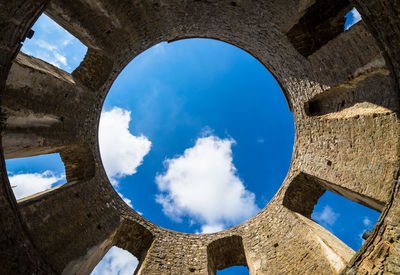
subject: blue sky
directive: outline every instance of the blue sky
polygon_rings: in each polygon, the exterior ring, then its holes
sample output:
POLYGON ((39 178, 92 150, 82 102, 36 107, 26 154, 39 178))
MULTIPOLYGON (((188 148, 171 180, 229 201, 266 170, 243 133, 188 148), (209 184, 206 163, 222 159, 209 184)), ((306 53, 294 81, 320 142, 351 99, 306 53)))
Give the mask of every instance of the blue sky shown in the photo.
MULTIPOLYGON (((279 188, 289 168, 294 138, 293 119, 283 95, 274 79, 258 61, 240 49, 219 41, 202 39, 191 39, 159 44, 143 53, 125 68, 112 87, 103 108, 106 122, 109 116, 114 128, 117 117, 126 116, 121 110, 130 110, 129 129, 137 139, 129 148, 137 147, 136 152, 147 146, 139 137, 145 137, 152 145, 134 175, 117 178, 118 190, 133 202, 134 208, 143 213, 143 216, 166 228, 192 233, 202 231, 202 226, 225 228, 237 224, 253 215, 269 201, 279 188), (220 216, 212 217, 215 207, 223 211, 220 216), (211 178, 196 177, 198 169, 204 169, 200 173, 211 178), (212 188, 219 184, 225 185, 225 190, 212 188), (219 198, 210 203, 211 192, 219 198), (236 204, 235 213, 231 213, 231 202, 236 204), (182 184, 192 190, 182 192, 182 184), (235 193, 228 191, 234 187, 240 190, 235 193), (202 162, 201 155, 210 161, 202 162), (213 170, 220 163, 225 166, 213 170), (249 211, 245 212, 243 206, 248 206, 249 211), (196 206, 189 205, 197 202, 196 206)), ((109 155, 110 165, 117 166, 122 154, 117 152, 115 158, 109 155)), ((108 131, 110 143, 123 136, 115 131, 108 131)), ((102 124, 100 124, 100 146, 107 146, 107 142, 102 140, 102 124)), ((118 142, 124 144, 127 137, 118 142)), ((102 156, 108 153, 101 151, 102 156)))
MULTIPOLYGON (((293 117, 277 83, 265 68, 249 54, 231 45, 218 41, 206 39, 190 39, 156 45, 138 56, 127 66, 114 83, 105 101, 101 118, 99 136, 101 155, 107 173, 114 187, 125 201, 146 218, 166 228, 188 233, 202 233, 213 232, 228 228, 247 220, 265 206, 279 188, 289 168, 294 138, 293 117)), ((357 251, 362 243, 360 236, 366 229, 371 229, 378 217, 378 213, 331 193, 327 192, 319 201, 311 217, 357 251)), ((86 47, 43 14, 34 26, 35 34, 31 40, 26 40, 21 51, 42 59, 69 72, 79 65, 86 52, 86 47)), ((7 160, 7 169, 14 192, 19 199, 65 182, 64 168, 58 154, 25 159, 7 160)), ((112 248, 93 273, 98 274, 131 274, 137 263, 133 256, 121 249, 112 248)), ((346 30, 362 17, 353 9, 347 16, 346 30)), ((245 274, 243 266, 223 271, 217 274, 245 274)))

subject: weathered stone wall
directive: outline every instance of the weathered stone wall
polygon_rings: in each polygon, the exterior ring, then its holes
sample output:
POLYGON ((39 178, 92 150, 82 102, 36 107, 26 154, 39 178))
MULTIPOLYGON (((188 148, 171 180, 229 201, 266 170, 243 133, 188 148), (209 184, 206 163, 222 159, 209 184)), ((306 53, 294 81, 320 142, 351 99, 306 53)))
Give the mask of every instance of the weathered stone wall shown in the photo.
MULTIPOLYGON (((45 259, 38 252, 33 244, 24 224, 22 222, 14 196, 10 186, 6 172, 2 146, 0 145, 1 156, 0 167, 0 177, 1 181, 0 188, 0 253, 1 263, 0 272, 4 274, 31 274, 33 273, 52 274, 53 272, 50 266, 45 259)), ((0 35, 1 39, 0 48, 0 102, 4 92, 6 79, 11 66, 11 62, 17 54, 21 46, 21 42, 36 19, 44 9, 46 1, 0 1, 0 35)))
POLYGON ((113 245, 127 249, 141 261, 135 274, 215 274, 216 270, 233 265, 247 265, 251 274, 336 274, 342 272, 353 274, 400 273, 400 210, 398 184, 399 156, 399 132, 398 128, 400 57, 400 2, 396 0, 354 1, 290 0, 253 1, 249 0, 217 1, 173 0, 127 1, 95 0, 48 0, 45 12, 89 47, 86 57, 73 73, 69 74, 42 61, 18 52, 21 40, 45 7, 46 1, 5 1, 0 1, 2 34, 1 66, 2 154, 0 208, 2 234, 0 238, 0 273, 9 274, 44 273, 88 274, 113 245), (293 112, 296 136, 291 166, 287 176, 274 198, 255 216, 241 225, 218 233, 201 235, 180 233, 164 229, 143 218, 125 204, 113 189, 103 169, 98 148, 97 131, 102 104, 115 78, 135 56, 161 41, 172 41, 191 37, 204 37, 222 40, 246 50, 266 66, 279 83, 293 112), (383 213, 370 237, 356 254, 342 242, 310 218, 314 205, 326 189, 383 213), (4 165, 4 158, 30 156, 59 151, 65 165, 68 183, 17 202, 11 192, 4 165), (354 5, 361 11, 364 20, 343 32, 343 15, 354 5))

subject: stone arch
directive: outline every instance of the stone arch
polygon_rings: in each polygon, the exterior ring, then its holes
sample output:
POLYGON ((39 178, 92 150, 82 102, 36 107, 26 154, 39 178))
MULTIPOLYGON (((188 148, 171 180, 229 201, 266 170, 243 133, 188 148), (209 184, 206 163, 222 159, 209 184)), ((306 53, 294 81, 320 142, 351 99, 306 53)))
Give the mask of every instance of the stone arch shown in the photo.
POLYGON ((215 275, 217 270, 221 270, 233 266, 247 266, 247 263, 244 249, 242 239, 240 236, 229 236, 216 240, 212 242, 207 246, 208 264, 208 272, 215 275))
MULTIPOLYGON (((93 172, 82 180, 17 207, 12 196, 2 161, 1 215, 3 227, 1 269, 5 274, 17 269, 21 273, 67 273, 85 265, 98 246, 113 236, 124 218, 133 219, 149 230, 154 238, 141 269, 142 274, 181 274, 190 265, 194 273, 207 274, 207 244, 233 234, 240 237, 246 250, 246 260, 251 271, 263 274, 280 273, 338 273, 344 269, 374 273, 377 269, 395 273, 400 269, 395 263, 400 257, 392 244, 399 241, 395 228, 399 225, 398 204, 398 101, 399 57, 400 23, 396 3, 384 0, 369 2, 352 0, 364 19, 348 31, 335 35, 310 54, 302 55, 287 34, 310 10, 315 1, 167 1, 123 1, 118 6, 107 0, 51 1, 15 1, 2 3, 2 44, 0 77, 3 109, 12 103, 4 101, 5 84, 12 62, 17 56, 20 44, 42 10, 89 47, 88 53, 81 65, 69 77, 75 84, 74 89, 83 89, 85 111, 75 120, 80 122, 77 133, 81 140, 77 144, 87 144, 93 154, 93 172), (260 60, 273 74, 286 92, 296 122, 296 139, 291 168, 281 188, 269 204, 252 219, 227 231, 208 235, 189 235, 165 230, 149 222, 127 207, 112 188, 102 168, 97 145, 97 126, 103 101, 115 78, 131 59, 154 44, 190 37, 206 37, 219 39, 244 49, 260 60), (347 248, 324 230, 311 224, 296 213, 295 206, 286 207, 285 194, 290 194, 300 172, 314 178, 379 202, 380 207, 385 206, 380 220, 369 238, 353 259, 349 260, 347 248), (27 247, 23 252, 9 247, 8 243, 17 243, 19 247, 27 247), (376 93, 378 83, 384 83, 384 92, 376 93), (373 108, 369 105, 357 105, 360 101, 374 104, 373 108), (66 210, 73 214, 66 217, 66 210), (63 251, 57 248, 63 243, 63 251), (167 246, 173 241, 174 247, 167 246)), ((8 149, 2 145, 2 159, 8 149)), ((2 134, 7 135, 3 122, 2 134)))
POLYGON ((145 227, 135 221, 126 219, 122 222, 114 233, 102 243, 95 247, 87 257, 83 259, 81 263, 75 263, 62 272, 77 274, 90 274, 96 266, 113 246, 121 248, 129 252, 138 259, 139 263, 135 270, 135 274, 140 274, 140 268, 144 261, 148 252, 148 251, 154 240, 154 235, 145 227))

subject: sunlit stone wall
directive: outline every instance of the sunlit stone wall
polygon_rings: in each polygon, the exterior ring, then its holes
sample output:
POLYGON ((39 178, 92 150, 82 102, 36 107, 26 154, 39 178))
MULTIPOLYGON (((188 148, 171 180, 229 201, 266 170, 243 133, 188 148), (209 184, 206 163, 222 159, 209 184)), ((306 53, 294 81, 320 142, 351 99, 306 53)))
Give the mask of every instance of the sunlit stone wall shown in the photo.
POLYGON ((0 274, 88 274, 114 244, 127 250, 140 260, 136 274, 215 274, 216 270, 234 265, 247 265, 251 274, 334 274, 342 272, 353 274, 400 273, 400 249, 398 174, 399 163, 398 96, 400 69, 400 29, 398 1, 297 0, 283 1, 195 1, 161 0, 139 1, 79 0, 15 0, 0 2, 1 42, 0 60, 2 137, 0 207, 0 274), (291 167, 278 193, 257 215, 241 225, 218 233, 201 235, 179 233, 164 229, 143 218, 125 204, 112 187, 103 169, 98 148, 97 129, 103 101, 113 81, 129 61, 148 48, 162 41, 170 41, 191 37, 204 37, 222 40, 248 51, 268 68, 280 85, 295 119, 296 136, 291 167), (313 206, 326 189, 383 213, 371 235, 357 253, 310 218, 313 206), (88 47, 87 55, 78 68, 70 74, 40 60, 19 53, 20 44, 35 21, 43 11, 88 47), (17 203, 13 196, 4 165, 4 159, 59 152, 66 167, 67 184, 17 203), (355 6, 364 19, 345 32, 343 16, 355 6))

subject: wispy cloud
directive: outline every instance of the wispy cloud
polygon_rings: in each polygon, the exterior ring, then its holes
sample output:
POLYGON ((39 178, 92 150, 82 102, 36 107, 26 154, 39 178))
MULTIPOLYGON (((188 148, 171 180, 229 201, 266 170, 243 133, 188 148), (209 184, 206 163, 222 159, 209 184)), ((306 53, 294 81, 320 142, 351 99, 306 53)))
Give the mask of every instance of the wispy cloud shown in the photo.
POLYGON ((53 52, 57 50, 57 47, 54 45, 48 43, 48 42, 38 39, 40 40, 35 40, 34 43, 39 47, 50 52, 53 52))
POLYGON ((68 37, 67 39, 66 37, 62 43, 63 46, 67 46, 71 44, 72 41, 74 40, 73 37, 68 37))
POLYGON ((43 14, 33 27, 35 33, 32 39, 26 39, 22 48, 21 51, 40 59, 41 59, 57 67, 70 72, 78 65, 79 65, 87 49, 81 42, 48 17, 43 14))
POLYGON ((34 46, 28 47, 27 49, 23 48, 22 50, 28 54, 35 56, 59 68, 64 69, 70 69, 67 59, 66 55, 63 51, 63 48, 68 44, 62 44, 58 46, 52 44, 43 40, 38 39, 32 42, 34 46))
POLYGON ((203 232, 219 231, 227 227, 245 220, 252 216, 259 210, 255 203, 255 195, 246 189, 238 174, 233 162, 231 146, 236 142, 232 139, 221 139, 215 136, 209 136, 197 139, 194 147, 186 149, 183 155, 165 161, 166 172, 157 176, 156 181, 158 187, 161 193, 156 196, 156 201, 162 205, 164 213, 171 218, 179 222, 183 217, 187 217, 197 223, 201 224, 203 232))
POLYGON ((367 227, 371 225, 372 223, 372 222, 366 215, 363 220, 363 223, 365 227, 367 227))
POLYGON ((91 274, 94 275, 129 275, 133 274, 138 264, 138 260, 129 252, 120 248, 113 246, 107 253, 95 268, 91 274))
POLYGON ((48 170, 42 173, 27 173, 14 175, 10 175, 9 178, 10 183, 13 188, 12 189, 17 200, 49 189, 53 187, 55 183, 65 179, 65 175, 57 175, 53 172, 48 170))
POLYGON ((67 61, 66 57, 56 52, 55 54, 54 52, 54 56, 57 63, 61 63, 62 65, 67 66, 67 61))
POLYGON ((323 208, 322 212, 315 212, 312 214, 312 218, 323 225, 327 225, 332 226, 334 225, 336 221, 339 216, 339 214, 333 211, 331 207, 327 205, 323 208))
POLYGON ((262 138, 258 138, 257 140, 258 141, 256 142, 261 144, 265 142, 266 141, 262 138))

